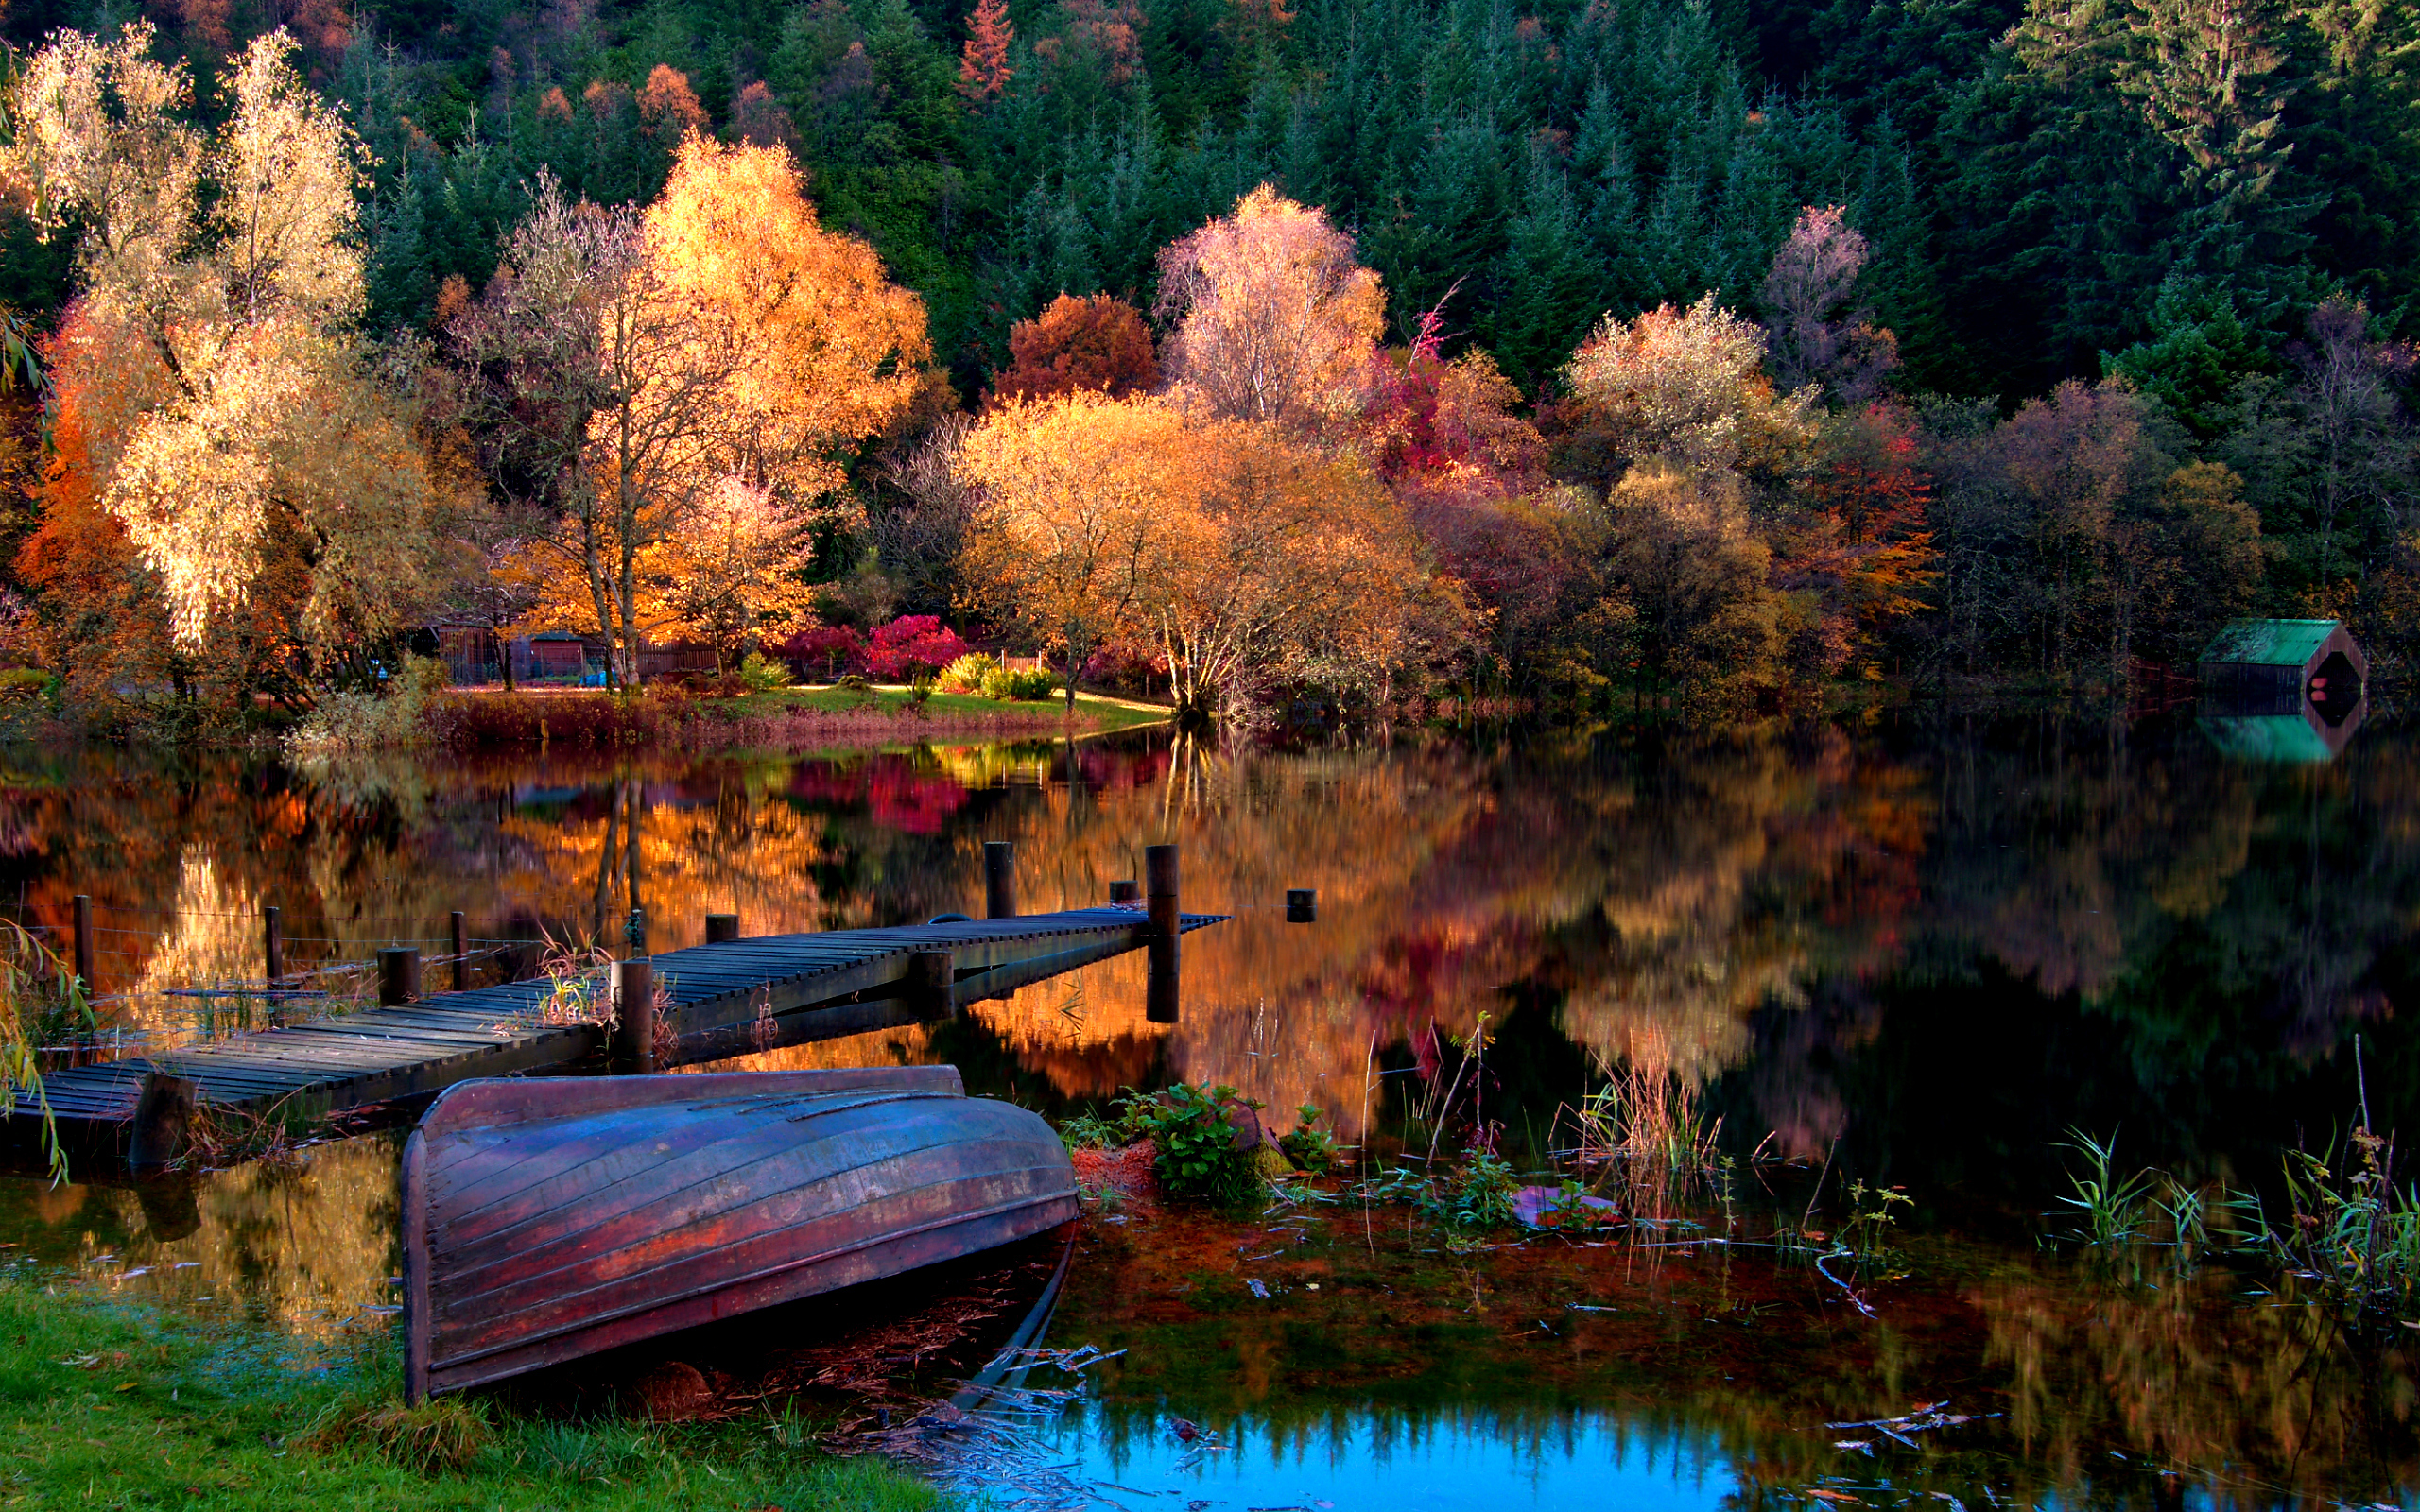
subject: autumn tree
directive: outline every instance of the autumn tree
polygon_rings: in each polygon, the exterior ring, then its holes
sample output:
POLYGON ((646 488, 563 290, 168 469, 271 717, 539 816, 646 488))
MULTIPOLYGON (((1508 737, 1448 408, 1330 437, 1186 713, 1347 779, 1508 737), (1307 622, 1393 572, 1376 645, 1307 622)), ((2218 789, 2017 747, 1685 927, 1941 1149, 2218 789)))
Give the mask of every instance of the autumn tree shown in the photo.
POLYGON ((1786 393, 1820 384, 1828 399, 1853 406, 1872 399, 1897 361, 1895 337, 1873 324, 1871 311, 1858 303, 1858 284, 1871 253, 1865 236, 1847 225, 1844 206, 1806 207, 1771 264, 1761 293, 1768 317, 1767 349, 1774 380, 1786 393))
POLYGON ((642 215, 570 203, 549 182, 510 241, 494 284, 454 326, 457 355, 475 374, 475 412, 497 482, 544 501, 556 524, 544 547, 582 575, 596 630, 613 646, 615 679, 635 686, 640 647, 666 620, 649 613, 639 577, 648 555, 681 537, 708 498, 735 479, 796 511, 829 503, 842 484, 841 455, 912 403, 928 352, 920 301, 886 280, 878 258, 862 241, 824 231, 802 194, 791 158, 779 147, 718 145, 694 135, 683 142, 664 195, 642 215))
POLYGON ((958 88, 970 103, 979 105, 1002 94, 1013 74, 1008 57, 1015 33, 1005 0, 980 0, 968 19, 968 36, 962 49, 958 88))
POLYGON ((1777 395, 1762 370, 1764 349, 1759 328, 1719 305, 1711 293, 1685 310, 1665 304, 1627 321, 1610 316, 1570 359, 1564 374, 1581 422, 1565 447, 1582 472, 1611 480, 1640 459, 1655 457, 1681 469, 1730 472, 1773 471, 1806 439, 1812 392, 1777 395))
POLYGON ((1150 577, 1164 558, 1168 519, 1198 512, 1210 469, 1183 414, 1167 401, 1143 395, 1118 401, 1088 390, 1049 401, 1011 401, 992 412, 965 439, 957 455, 958 475, 979 495, 967 540, 963 576, 971 606, 1016 627, 1063 666, 1070 710, 1078 679, 1094 653, 1112 642, 1139 638, 1154 627, 1143 612, 1150 577))
POLYGON ((1378 277, 1357 262, 1353 240, 1331 224, 1323 211, 1288 200, 1266 183, 1243 197, 1229 215, 1214 219, 1161 252, 1158 316, 1170 326, 1162 364, 1178 389, 1218 416, 1307 431, 1340 422, 1357 413, 1383 322, 1383 296, 1378 277))
POLYGON ((1636 655, 1635 687, 1650 696, 1675 696, 1685 708, 1732 708, 1751 697, 1772 677, 1781 646, 1782 598, 1770 585, 1771 550, 1754 533, 1735 490, 1719 475, 1690 473, 1657 456, 1632 470, 1612 491, 1609 579, 1626 607, 1636 655))
POLYGON ((1363 463, 1292 438, 1272 424, 1197 422, 1189 440, 1213 487, 1173 501, 1159 513, 1154 568, 1144 586, 1180 718, 1234 720, 1260 703, 1271 687, 1305 687, 1386 702, 1398 674, 1458 644, 1472 615, 1458 584, 1438 578, 1404 509, 1363 463))
POLYGON ((1062 293, 1032 320, 1014 322, 1009 335, 1012 364, 995 376, 994 393, 998 398, 1048 398, 1080 390, 1096 390, 1116 399, 1157 389, 1161 378, 1150 335, 1138 311, 1121 300, 1104 293, 1078 299, 1062 293))
POLYGON ((7 104, 17 132, 0 165, 27 189, 44 231, 79 230, 78 269, 91 320, 119 339, 82 351, 95 363, 158 364, 168 383, 134 414, 97 493, 160 587, 180 644, 190 649, 233 627, 273 577, 296 638, 324 662, 407 623, 428 590, 453 484, 429 454, 408 351, 375 359, 350 334, 363 299, 354 192, 364 152, 350 129, 292 70, 293 41, 282 30, 258 38, 233 60, 224 83, 230 113, 213 135, 183 122, 190 89, 181 67, 153 62, 151 27, 137 22, 112 41, 59 33, 10 83, 7 104))
POLYGON ((812 620, 812 590, 806 582, 815 553, 810 519, 804 511, 788 507, 769 489, 727 476, 694 506, 682 530, 650 552, 641 562, 641 576, 667 610, 664 617, 714 647, 717 671, 734 667, 752 644, 767 637, 779 638, 812 620))

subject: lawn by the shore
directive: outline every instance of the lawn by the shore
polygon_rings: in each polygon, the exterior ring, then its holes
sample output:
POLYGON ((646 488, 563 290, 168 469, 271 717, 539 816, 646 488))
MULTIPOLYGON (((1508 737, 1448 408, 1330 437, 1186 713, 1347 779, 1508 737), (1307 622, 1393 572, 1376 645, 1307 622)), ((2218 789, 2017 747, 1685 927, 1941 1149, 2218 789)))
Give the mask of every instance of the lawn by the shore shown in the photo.
MULTIPOLYGON (((1043 700, 998 700, 976 695, 934 692, 925 700, 925 716, 947 719, 994 719, 1009 715, 1058 718, 1092 730, 1105 731, 1167 721, 1172 713, 1165 706, 1079 691, 1072 712, 1060 696, 1043 700)), ((747 718, 800 711, 827 713, 877 713, 914 719, 912 690, 904 685, 880 684, 859 689, 817 685, 787 688, 714 702, 713 708, 732 718, 747 718)))
POLYGON ((408 1415, 401 1408, 392 1335, 376 1332, 325 1368, 300 1368, 277 1337, 116 1301, 88 1287, 0 1282, 0 1507, 162 1507, 198 1512, 325 1509, 590 1509, 644 1512, 668 1507, 794 1512, 931 1512, 946 1503, 927 1486, 872 1459, 834 1459, 812 1447, 813 1425, 769 1416, 717 1425, 661 1425, 619 1416, 577 1422, 510 1416, 447 1398, 408 1415))

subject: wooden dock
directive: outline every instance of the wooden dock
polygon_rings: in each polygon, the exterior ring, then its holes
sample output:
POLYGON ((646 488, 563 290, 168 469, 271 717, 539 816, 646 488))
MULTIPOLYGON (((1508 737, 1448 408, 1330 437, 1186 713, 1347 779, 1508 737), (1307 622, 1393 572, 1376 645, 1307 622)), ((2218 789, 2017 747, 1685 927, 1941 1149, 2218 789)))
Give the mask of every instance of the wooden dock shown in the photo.
MULTIPOLYGON (((1086 964, 1167 940, 1141 907, 1115 905, 974 921, 748 937, 648 956, 660 986, 659 1061, 669 1067, 931 1020, 1086 964), (946 988, 938 971, 943 952, 949 957, 946 988)), ((311 1116, 425 1096, 470 1078, 601 1069, 607 1034, 596 1022, 545 1022, 554 983, 543 978, 461 991, 208 1042, 152 1056, 63 1069, 44 1075, 44 1091, 62 1137, 73 1146, 124 1152, 143 1089, 155 1074, 187 1080, 204 1108, 311 1116)), ((22 1143, 40 1110, 21 1092, 11 1109, 10 1131, 22 1143)), ((1220 921, 1223 916, 1179 915, 1179 935, 1220 921)))

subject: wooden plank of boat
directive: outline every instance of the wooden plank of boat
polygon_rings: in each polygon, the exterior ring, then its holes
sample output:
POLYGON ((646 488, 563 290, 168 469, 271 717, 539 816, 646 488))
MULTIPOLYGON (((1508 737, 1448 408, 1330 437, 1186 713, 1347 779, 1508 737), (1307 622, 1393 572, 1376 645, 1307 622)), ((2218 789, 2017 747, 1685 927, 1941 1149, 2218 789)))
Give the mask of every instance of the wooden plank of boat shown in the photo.
POLYGON ((414 1400, 1022 1240, 1078 1216, 1072 1165, 1059 1138, 1037 1115, 1005 1103, 966 1097, 954 1067, 913 1067, 785 1073, 464 1081, 440 1095, 408 1141, 403 1174, 406 1397, 414 1400))

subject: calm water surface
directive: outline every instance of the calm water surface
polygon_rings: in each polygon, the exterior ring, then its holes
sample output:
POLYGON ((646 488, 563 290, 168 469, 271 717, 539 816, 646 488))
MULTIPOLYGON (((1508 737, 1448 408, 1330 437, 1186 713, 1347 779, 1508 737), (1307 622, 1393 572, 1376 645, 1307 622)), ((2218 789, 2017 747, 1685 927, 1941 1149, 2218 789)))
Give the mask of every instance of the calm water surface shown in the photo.
MULTIPOLYGON (((1172 1078, 1230 1082, 1276 1109, 1317 1104, 1348 1141, 1399 1131, 1426 1068, 1476 1032, 1488 1039, 1485 1113, 1515 1152, 1551 1145, 1557 1112, 1610 1064, 1669 1070, 1701 1089, 1741 1168, 1735 1209, 1794 1218, 1818 1171, 1906 1188, 1905 1278, 1878 1288, 1869 1321, 1809 1273, 1745 1249, 1642 1258, 1556 1242, 1459 1257, 1339 1210, 1270 1230, 1183 1215, 1093 1227, 1053 1328, 1057 1343, 1125 1348, 1046 1436, 1117 1505, 1347 1507, 1835 1504, 2420 1505, 2413 1358, 2398 1339, 2363 1338, 2223 1267, 2162 1290, 2104 1284, 2038 1247, 2072 1127, 2118 1135, 2125 1161, 2243 1187, 2268 1181, 2285 1144, 2325 1142, 2352 1120, 2358 1035, 2376 1124, 2420 1130, 2411 1002, 2420 915, 2420 747, 2374 728, 2325 763, 2245 759, 2295 747, 2201 727, 1923 718, 1651 745, 1580 736, 1238 753, 1144 734, 1106 743, 800 759, 318 768, 16 752, 0 774, 0 885, 31 922, 63 925, 75 893, 95 897, 114 1021, 131 1040, 201 1033, 225 1002, 166 991, 259 976, 259 909, 281 906, 293 956, 341 966, 395 941, 438 946, 450 909, 484 942, 619 931, 636 905, 657 950, 697 942, 705 912, 737 910, 747 933, 907 922, 978 903, 980 843, 1016 841, 1027 909, 1098 902, 1162 839, 1183 845, 1186 906, 1236 917, 1186 941, 1183 1021, 1146 1022, 1140 960, 1108 962, 944 1024, 775 1053, 781 1065, 952 1060, 976 1086, 1061 1114, 1172 1078), (1909 1448, 1821 1426, 1946 1400, 1979 1420, 1909 1448), (1284 922, 1287 887, 1320 889, 1317 925, 1284 922)), ((185 1194, 95 1185, 0 1187, 0 1255, 287 1330, 299 1362, 386 1319, 393 1267, 393 1139, 320 1147, 302 1168, 219 1172, 185 1194)))

